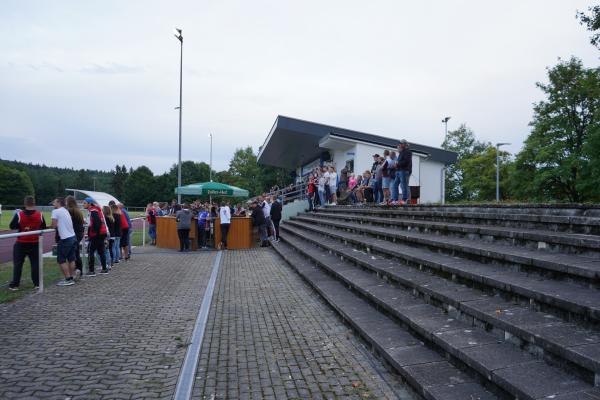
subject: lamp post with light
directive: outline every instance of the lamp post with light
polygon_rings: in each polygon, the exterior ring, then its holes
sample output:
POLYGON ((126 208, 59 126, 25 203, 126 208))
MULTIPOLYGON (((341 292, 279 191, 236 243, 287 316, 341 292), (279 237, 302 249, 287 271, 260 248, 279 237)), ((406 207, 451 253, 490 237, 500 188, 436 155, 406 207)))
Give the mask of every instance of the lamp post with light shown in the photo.
POLYGON ((499 157, 499 148, 502 146, 506 145, 510 145, 510 143, 496 143, 496 202, 500 202, 500 195, 499 174, 499 166, 500 162, 499 157))
POLYGON ((177 175, 178 183, 178 204, 181 204, 181 196, 180 189, 182 184, 181 177, 181 160, 182 138, 182 62, 183 42, 182 29, 175 28, 174 36, 180 41, 180 70, 179 105, 179 129, 178 152, 178 171, 177 175))

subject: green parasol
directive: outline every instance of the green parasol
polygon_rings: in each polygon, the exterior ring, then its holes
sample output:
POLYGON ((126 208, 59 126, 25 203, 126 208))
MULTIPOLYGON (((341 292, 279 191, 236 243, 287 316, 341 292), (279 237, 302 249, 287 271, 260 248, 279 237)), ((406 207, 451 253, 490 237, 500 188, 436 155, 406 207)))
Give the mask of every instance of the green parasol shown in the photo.
POLYGON ((197 183, 175 188, 175 194, 203 196, 215 196, 238 197, 248 197, 249 193, 247 190, 222 183, 214 182, 205 182, 201 183, 197 183))

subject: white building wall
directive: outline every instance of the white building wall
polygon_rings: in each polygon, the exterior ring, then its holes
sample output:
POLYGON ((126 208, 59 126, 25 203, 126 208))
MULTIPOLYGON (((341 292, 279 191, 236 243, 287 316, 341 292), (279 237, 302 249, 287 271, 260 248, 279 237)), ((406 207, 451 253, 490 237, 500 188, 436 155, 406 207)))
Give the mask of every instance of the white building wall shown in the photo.
POLYGON ((356 145, 351 146, 351 147, 343 149, 334 149, 330 150, 335 167, 337 172, 341 171, 345 166, 347 160, 355 160, 355 171, 356 169, 356 145))
MULTIPOLYGON (((413 152, 413 172, 410 178, 409 186, 420 186, 420 203, 437 203, 441 202, 441 174, 444 164, 426 158, 425 156, 413 152)), ((361 174, 366 170, 370 171, 373 161, 372 154, 378 154, 383 155, 384 147, 376 146, 362 143, 358 143, 350 147, 333 149, 329 149, 334 164, 338 172, 344 167, 347 160, 354 159, 354 174, 361 174)), ((389 148, 390 151, 395 149, 389 148)))
POLYGON ((444 164, 430 160, 424 160, 421 164, 420 171, 422 184, 420 190, 421 192, 420 203, 441 203, 441 175, 444 164))

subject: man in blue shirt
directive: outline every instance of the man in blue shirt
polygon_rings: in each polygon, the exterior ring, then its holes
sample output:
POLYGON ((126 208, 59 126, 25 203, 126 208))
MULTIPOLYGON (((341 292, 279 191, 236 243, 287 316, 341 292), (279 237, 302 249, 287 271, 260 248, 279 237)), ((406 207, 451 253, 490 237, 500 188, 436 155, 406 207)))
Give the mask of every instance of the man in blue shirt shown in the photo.
POLYGON ((207 231, 208 233, 210 228, 209 213, 207 207, 203 207, 202 210, 198 216, 198 247, 202 249, 207 249, 206 243, 207 235, 207 231))

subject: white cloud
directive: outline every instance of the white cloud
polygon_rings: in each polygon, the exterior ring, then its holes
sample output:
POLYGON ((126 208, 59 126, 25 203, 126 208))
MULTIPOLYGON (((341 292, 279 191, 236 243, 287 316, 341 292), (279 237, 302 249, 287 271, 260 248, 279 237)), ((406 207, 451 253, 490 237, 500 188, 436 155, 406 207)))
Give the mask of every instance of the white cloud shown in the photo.
POLYGON ((161 1, 30 2, 4 1, 0 22, 0 49, 4 61, 0 65, 0 158, 15 158, 54 165, 110 169, 117 163, 136 166, 146 164, 157 173, 168 169, 177 157, 177 112, 179 80, 179 43, 170 33, 175 25, 184 28, 184 59, 183 158, 208 161, 208 132, 214 133, 214 163, 216 169, 225 169, 235 148, 247 145, 259 148, 278 113, 383 135, 399 136, 428 145, 439 145, 443 137, 442 116, 451 115, 450 129, 465 121, 482 140, 513 142, 510 150, 517 151, 529 130, 531 104, 542 97, 534 82, 545 80, 545 67, 557 63, 557 57, 580 56, 588 66, 598 66, 598 52, 588 42, 588 32, 574 19, 575 10, 588 8, 589 1, 534 0, 494 3, 471 0, 435 1, 316 1, 182 1, 175 6, 161 1), (100 142, 99 154, 90 153, 90 142, 100 142))

